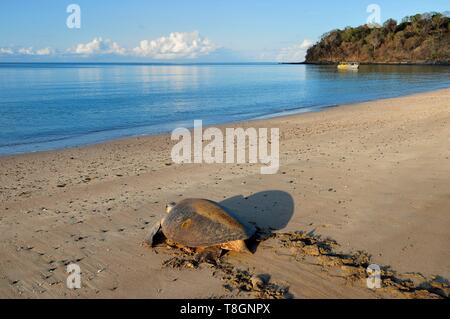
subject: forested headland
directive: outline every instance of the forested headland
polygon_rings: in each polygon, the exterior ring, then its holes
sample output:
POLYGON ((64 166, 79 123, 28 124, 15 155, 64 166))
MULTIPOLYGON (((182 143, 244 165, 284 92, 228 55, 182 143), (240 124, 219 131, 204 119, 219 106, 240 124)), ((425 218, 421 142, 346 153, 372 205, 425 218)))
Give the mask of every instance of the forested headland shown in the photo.
POLYGON ((307 50, 305 62, 322 64, 337 63, 343 61, 356 61, 362 63, 383 63, 442 64, 450 64, 450 16, 440 13, 426 13, 405 17, 400 23, 393 19, 389 19, 382 25, 364 25, 357 27, 348 27, 342 30, 337 29, 324 34, 318 43, 307 50))

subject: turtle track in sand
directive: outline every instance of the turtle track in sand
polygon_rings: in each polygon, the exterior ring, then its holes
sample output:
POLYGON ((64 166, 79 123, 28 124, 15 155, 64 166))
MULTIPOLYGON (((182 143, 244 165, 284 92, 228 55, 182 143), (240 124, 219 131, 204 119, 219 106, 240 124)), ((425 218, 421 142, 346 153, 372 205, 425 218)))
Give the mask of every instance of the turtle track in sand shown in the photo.
MULTIPOLYGON (((367 267, 372 264, 370 255, 363 251, 359 251, 346 254, 337 251, 339 244, 334 240, 310 233, 300 232, 272 233, 268 231, 259 230, 253 244, 256 248, 262 241, 273 241, 276 246, 287 250, 294 257, 296 262, 313 264, 319 266, 330 275, 343 278, 351 285, 367 279, 367 267)), ((213 251, 208 250, 198 253, 192 249, 178 246, 167 240, 157 246, 158 249, 163 249, 174 256, 163 262, 162 267, 181 269, 197 269, 204 266, 212 268, 213 274, 224 282, 224 288, 231 293, 244 294, 253 298, 270 299, 283 299, 296 297, 289 292, 289 287, 275 283, 270 281, 270 275, 258 275, 249 269, 238 268, 233 263, 233 257, 213 251)), ((411 273, 399 274, 388 266, 380 266, 382 287, 375 291, 379 297, 396 298, 411 298, 426 299, 439 298, 450 299, 450 284, 448 280, 439 276, 427 278, 419 273, 411 273)))
MULTIPOLYGON (((350 283, 367 279, 367 268, 372 264, 371 257, 367 252, 361 251, 345 254, 337 252, 338 243, 334 240, 302 232, 292 232, 288 233, 272 234, 284 248, 288 248, 295 255, 298 262, 311 262, 321 266, 325 270, 334 275, 346 278, 350 283)), ((378 293, 382 293, 394 298, 439 298, 450 299, 450 284, 448 280, 440 276, 434 276, 428 279, 419 273, 408 273, 402 274, 398 273, 389 266, 379 265, 381 270, 381 288, 375 290, 378 293)))
POLYGON ((188 248, 177 248, 173 246, 168 246, 174 248, 175 256, 170 258, 163 262, 163 267, 168 267, 180 269, 197 269, 205 265, 211 267, 213 271, 213 276, 220 278, 224 283, 224 287, 229 293, 246 294, 251 297, 261 299, 284 299, 293 298, 293 295, 289 293, 289 287, 278 284, 270 281, 270 276, 266 275, 257 275, 253 273, 248 269, 244 269, 238 268, 231 263, 226 256, 222 256, 211 251, 206 251, 202 253, 196 253, 188 248))

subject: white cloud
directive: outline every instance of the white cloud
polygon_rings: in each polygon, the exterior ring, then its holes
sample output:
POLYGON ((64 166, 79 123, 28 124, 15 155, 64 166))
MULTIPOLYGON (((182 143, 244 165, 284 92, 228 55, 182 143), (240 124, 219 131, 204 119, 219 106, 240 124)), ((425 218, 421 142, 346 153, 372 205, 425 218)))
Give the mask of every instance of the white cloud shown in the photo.
POLYGON ((0 48, 0 55, 13 55, 14 53, 14 51, 10 48, 0 48))
POLYGON ((126 50, 117 43, 109 39, 103 39, 100 37, 96 37, 91 42, 78 44, 76 47, 68 50, 71 53, 88 56, 93 54, 100 55, 111 54, 122 55, 126 54, 126 50))
POLYGON ((47 48, 40 49, 35 52, 35 54, 41 56, 45 56, 50 55, 54 53, 52 49, 47 47, 47 48))
POLYGON ((173 32, 167 37, 163 37, 153 40, 142 40, 139 46, 133 49, 134 53, 139 56, 148 57, 158 59, 172 59, 185 58, 192 59, 209 54, 217 49, 217 48, 209 39, 201 37, 198 32, 173 32))
POLYGON ((55 52, 50 48, 45 48, 36 50, 31 47, 23 47, 21 48, 15 48, 17 49, 9 48, 0 48, 0 55, 14 55, 39 56, 45 56, 53 54, 55 52))
POLYGON ((313 42, 307 39, 306 39, 301 42, 301 43, 290 46, 291 47, 284 48, 280 51, 277 57, 277 61, 282 62, 300 62, 304 61, 307 50, 309 48, 313 45, 313 42))
POLYGON ((33 55, 35 54, 32 47, 28 47, 30 48, 21 48, 17 50, 18 54, 25 55, 33 55))
POLYGON ((110 39, 104 39, 101 37, 95 37, 92 41, 85 43, 80 43, 64 51, 55 51, 50 48, 44 48, 36 50, 31 47, 11 48, 0 48, 0 55, 5 56, 32 56, 67 55, 85 57, 108 55, 116 56, 157 59, 161 60, 192 59, 207 55, 215 51, 219 48, 208 39, 201 36, 197 31, 192 32, 173 32, 168 36, 162 37, 152 40, 142 40, 137 47, 130 49, 125 48, 110 39))

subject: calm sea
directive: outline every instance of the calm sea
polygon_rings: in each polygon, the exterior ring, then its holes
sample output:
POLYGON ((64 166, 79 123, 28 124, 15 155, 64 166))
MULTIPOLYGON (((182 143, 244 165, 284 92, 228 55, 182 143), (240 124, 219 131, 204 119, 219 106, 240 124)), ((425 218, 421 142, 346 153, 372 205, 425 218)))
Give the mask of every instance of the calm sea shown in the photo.
POLYGON ((293 113, 315 111, 337 105, 398 96, 450 87, 450 67, 436 66, 362 66, 359 72, 338 72, 334 67, 320 66, 263 64, 190 65, 75 64, 0 64, 0 155, 48 150, 95 143, 118 138, 167 132, 178 126, 192 127, 194 119, 201 119, 206 124, 216 124, 293 113))

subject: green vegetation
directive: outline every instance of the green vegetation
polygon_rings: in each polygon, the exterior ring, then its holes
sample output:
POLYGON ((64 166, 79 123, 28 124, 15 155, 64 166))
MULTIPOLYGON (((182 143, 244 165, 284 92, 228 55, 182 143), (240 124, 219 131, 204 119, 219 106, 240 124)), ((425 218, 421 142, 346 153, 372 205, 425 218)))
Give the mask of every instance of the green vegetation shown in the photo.
POLYGON ((343 30, 334 30, 323 35, 320 41, 308 50, 306 57, 306 63, 336 63, 342 61, 357 61, 363 63, 431 63, 435 64, 450 63, 450 17, 440 13, 427 13, 406 17, 399 23, 391 18, 382 25, 372 26, 365 25, 354 28, 348 27, 343 30))

